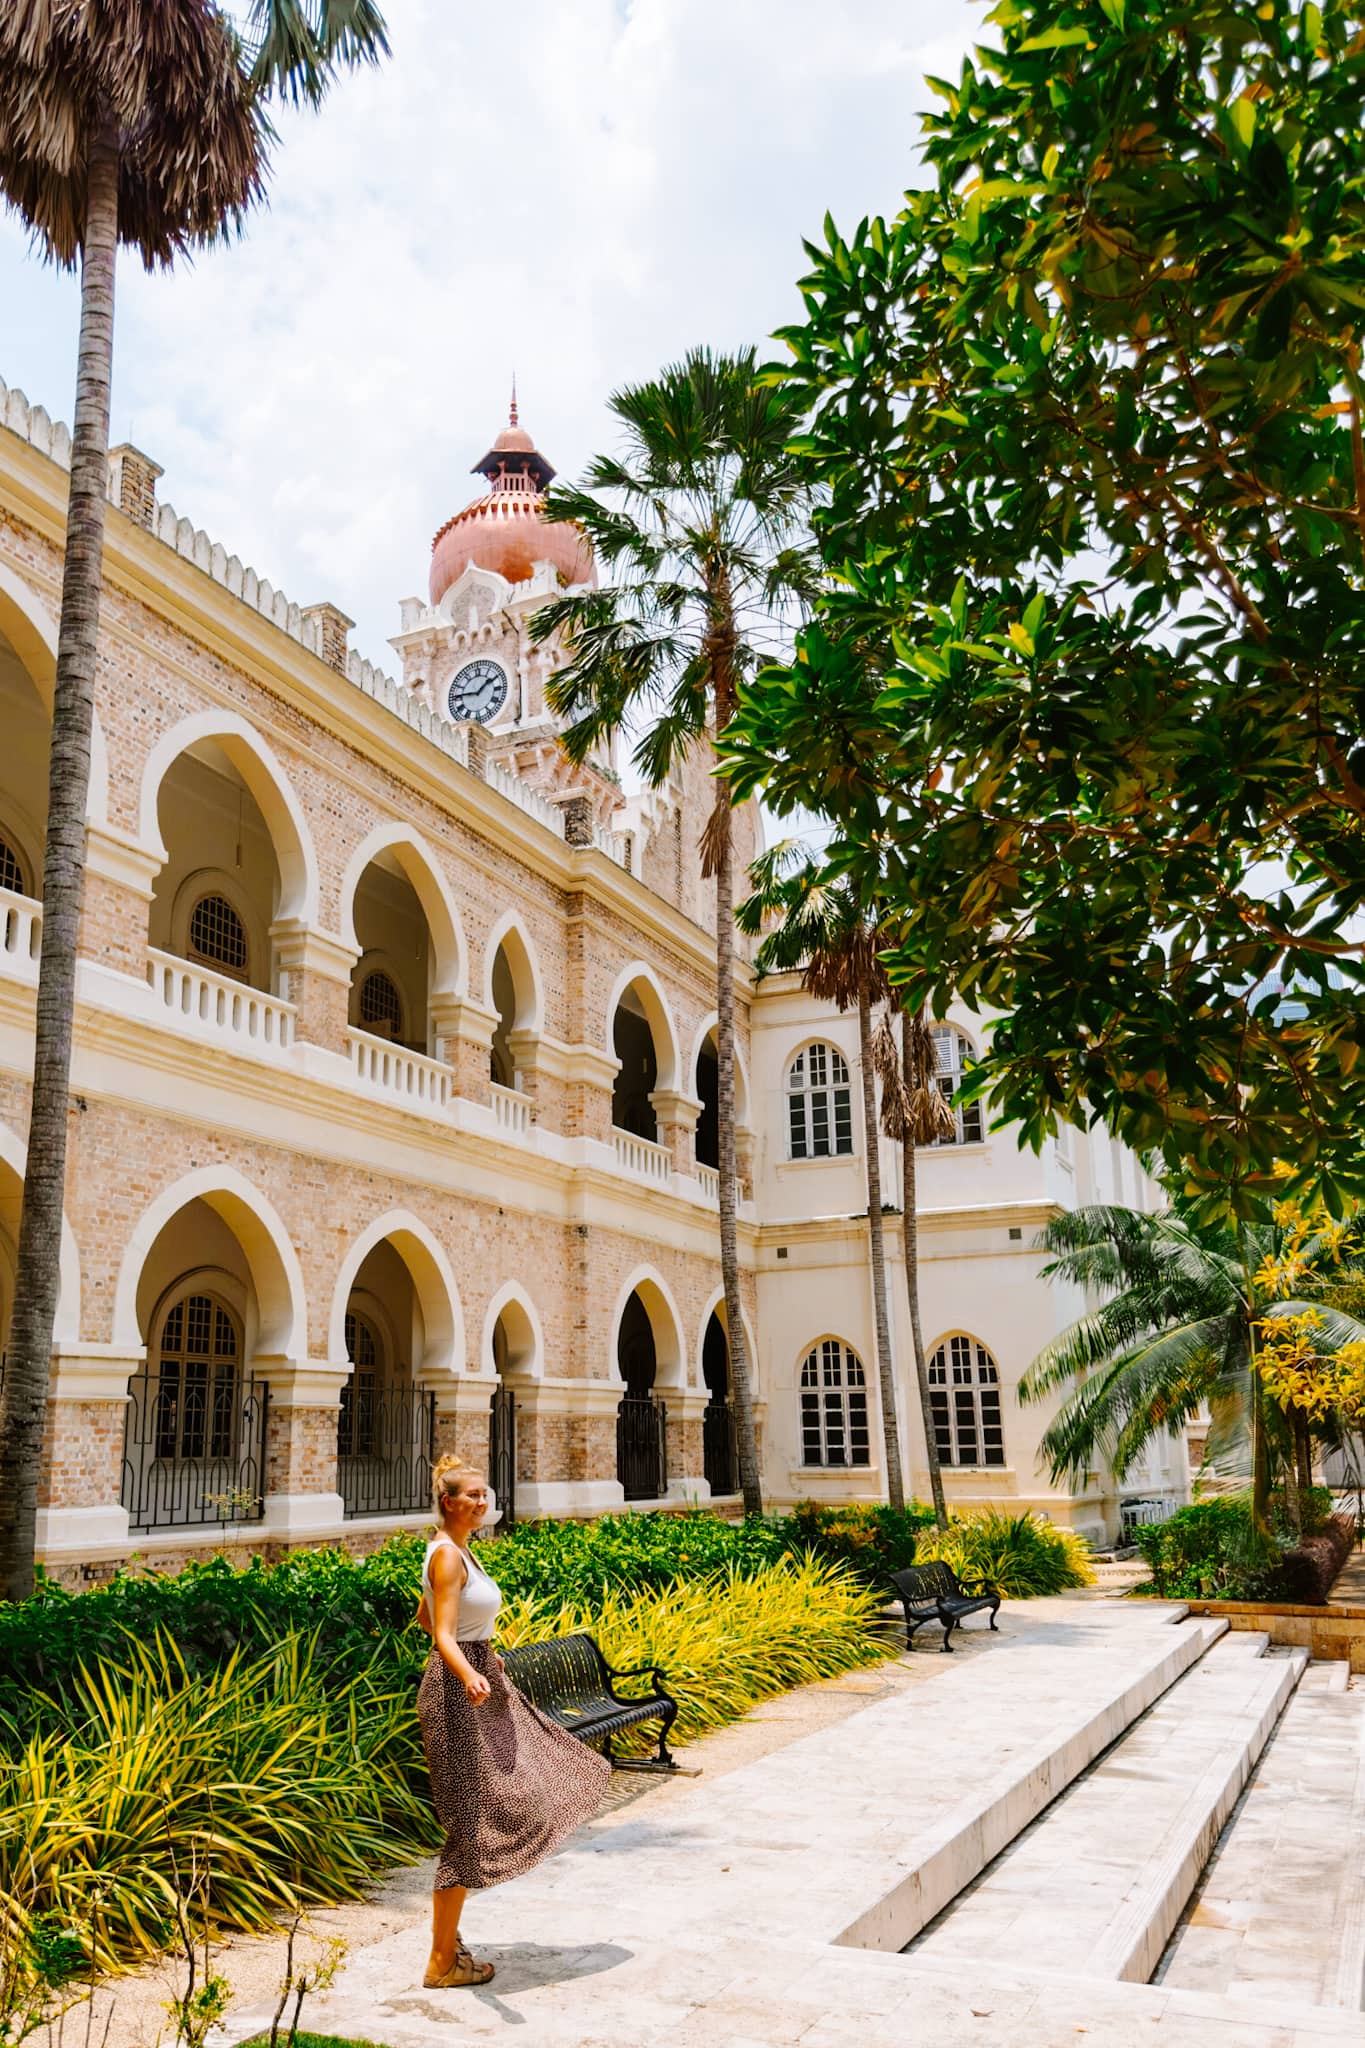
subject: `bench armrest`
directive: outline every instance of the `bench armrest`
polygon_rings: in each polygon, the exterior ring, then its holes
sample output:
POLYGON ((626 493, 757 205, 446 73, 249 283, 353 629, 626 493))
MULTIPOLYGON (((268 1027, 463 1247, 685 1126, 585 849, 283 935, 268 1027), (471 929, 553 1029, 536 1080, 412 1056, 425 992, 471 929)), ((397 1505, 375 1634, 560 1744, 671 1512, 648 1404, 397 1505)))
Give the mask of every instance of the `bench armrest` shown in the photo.
POLYGON ((609 1685, 614 1697, 617 1680, 652 1678, 658 1691, 664 1691, 666 1684, 665 1676, 661 1668, 656 1666, 648 1666, 631 1669, 616 1669, 607 1666, 609 1685))

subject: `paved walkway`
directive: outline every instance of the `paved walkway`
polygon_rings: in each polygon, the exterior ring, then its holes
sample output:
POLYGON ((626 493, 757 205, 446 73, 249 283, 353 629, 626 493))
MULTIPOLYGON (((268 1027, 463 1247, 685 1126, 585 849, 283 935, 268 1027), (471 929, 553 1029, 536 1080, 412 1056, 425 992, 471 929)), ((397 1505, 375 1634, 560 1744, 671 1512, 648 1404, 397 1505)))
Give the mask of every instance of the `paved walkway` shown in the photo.
MULTIPOLYGON (((983 1959, 970 1971, 894 1952, 1201 1655, 1221 1631, 1218 1623, 1178 1623, 1168 1606, 1059 1600, 1006 1608, 999 1637, 974 1629, 968 1649, 951 1659, 925 1649, 898 1665, 912 1680, 878 1692, 879 1672, 854 1712, 727 1771, 713 1771, 704 1745, 705 1777, 660 1784, 594 1823, 533 1874, 470 1902, 467 1935, 500 1969, 486 1990, 438 1994, 420 1988, 426 1930, 414 1924, 360 1952, 311 2015, 312 2026, 401 2048, 483 2043, 513 2030, 531 2048, 927 2048, 1071 2048, 1082 2033, 1109 2048, 1304 2048, 1365 2039, 1359 2017, 1232 2001, 1177 1986, 1109 1984, 1080 1975, 983 1959)), ((239 2041, 259 2023, 262 2008, 237 2012, 229 2036, 239 2041)))
POLYGON ((1294 1697, 1206 1871, 1189 1912, 1162 1964, 1161 1980, 1169 1986, 1359 2010, 1365 1997, 1365 1689, 1345 1690, 1346 1666, 1317 1665, 1294 1697))

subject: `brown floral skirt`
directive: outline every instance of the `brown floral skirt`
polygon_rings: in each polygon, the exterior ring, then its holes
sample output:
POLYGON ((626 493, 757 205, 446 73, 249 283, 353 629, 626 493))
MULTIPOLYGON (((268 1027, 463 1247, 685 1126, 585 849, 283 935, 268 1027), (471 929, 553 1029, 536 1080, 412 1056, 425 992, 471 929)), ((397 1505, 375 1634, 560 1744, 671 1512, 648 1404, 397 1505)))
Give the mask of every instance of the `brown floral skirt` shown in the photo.
POLYGON ((478 1707, 470 1702, 463 1686, 433 1648, 419 1688, 417 1707, 437 1815, 447 1832, 435 1875, 435 1888, 486 1888, 519 1876, 539 1862, 596 1812, 610 1779, 611 1765, 544 1715, 509 1683, 489 1642, 471 1642, 460 1645, 469 1662, 490 1681, 491 1696, 478 1707))

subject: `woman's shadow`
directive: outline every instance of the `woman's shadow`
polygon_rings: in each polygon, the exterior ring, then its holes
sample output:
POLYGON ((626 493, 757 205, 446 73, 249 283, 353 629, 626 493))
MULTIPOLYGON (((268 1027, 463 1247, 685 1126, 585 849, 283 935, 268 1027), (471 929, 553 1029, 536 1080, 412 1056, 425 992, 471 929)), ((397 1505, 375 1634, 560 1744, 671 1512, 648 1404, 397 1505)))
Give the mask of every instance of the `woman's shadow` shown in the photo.
MULTIPOLYGON (((633 1952, 619 1944, 605 1943, 578 1946, 552 1947, 534 1943, 480 1944, 480 1956, 496 1964, 497 1975, 489 1985, 469 1988, 463 1995, 491 2008, 508 2025, 527 2024, 526 2016, 505 2002, 509 1997, 606 1973, 631 1960, 633 1952)), ((448 2024, 458 2016, 453 2002, 442 2002, 428 1993, 418 1991, 385 2001, 396 2013, 418 2013, 438 2024, 448 2024)))

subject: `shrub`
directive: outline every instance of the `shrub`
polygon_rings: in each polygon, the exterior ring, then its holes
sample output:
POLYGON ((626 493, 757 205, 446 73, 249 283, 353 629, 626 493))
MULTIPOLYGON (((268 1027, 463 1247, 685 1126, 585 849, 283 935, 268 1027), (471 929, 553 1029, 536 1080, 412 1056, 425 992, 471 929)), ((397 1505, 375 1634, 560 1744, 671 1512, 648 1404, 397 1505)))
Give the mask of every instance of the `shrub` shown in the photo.
POLYGON ((1258 1598, 1278 1560, 1278 1548, 1254 1525, 1247 1496, 1229 1495, 1199 1501, 1178 1509, 1167 1521, 1137 1528, 1133 1538, 1152 1575, 1151 1591, 1165 1598, 1258 1598))
POLYGON ((834 1507, 807 1501, 798 1504, 778 1525, 785 1545, 794 1551, 804 1551, 848 1568, 866 1585, 883 1586, 890 1574, 914 1562, 921 1533, 934 1525, 933 1510, 916 1502, 900 1510, 876 1504, 834 1507))
MULTIPOLYGON (((82 1667, 125 1659, 129 1638, 146 1644, 164 1635, 193 1676, 214 1671, 234 1652, 260 1657, 291 1633, 318 1634, 313 1668, 320 1683, 345 1685, 356 1670, 378 1657, 392 1657, 414 1614, 419 1594, 423 1537, 399 1535, 362 1559, 335 1548, 293 1552, 272 1566, 255 1559, 243 1570, 221 1556, 192 1563, 175 1575, 129 1570, 106 1585, 76 1596, 45 1580, 31 1600, 0 1609, 0 1717, 18 1726, 42 1711, 29 1699, 32 1686, 68 1698, 82 1667)), ((587 1609, 611 1591, 657 1590, 722 1569, 750 1577, 789 1555, 811 1554, 848 1567, 865 1585, 883 1584, 888 1573, 913 1560, 916 1531, 933 1520, 928 1509, 830 1508, 807 1502, 786 1518, 728 1522, 711 1513, 607 1515, 591 1522, 541 1522, 519 1525, 482 1547, 483 1560, 509 1601, 528 1597, 587 1609)))
POLYGON ((1008 1598, 1039 1597, 1094 1583, 1087 1541, 1074 1531, 1056 1526, 1039 1514, 1008 1515, 992 1508, 954 1516, 946 1533, 935 1529, 919 1541, 918 1559, 924 1563, 938 1558, 952 1565, 960 1577, 988 1579, 1008 1598))
POLYGON ((1287 1537, 1280 1541, 1255 1526, 1248 1495, 1228 1495, 1194 1503, 1179 1510, 1167 1522, 1136 1530, 1135 1542, 1153 1574, 1150 1592, 1160 1597, 1234 1600, 1321 1605, 1355 1540, 1350 1517, 1330 1517, 1298 1547, 1291 1547, 1287 1537))
MULTIPOLYGON (((209 1911, 220 1929, 264 1930, 297 1907, 356 1897, 386 1864, 416 1860, 438 1840, 415 1712, 415 1688, 428 1643, 411 1628, 342 1678, 321 1631, 286 1636, 261 1658, 231 1650, 212 1670, 193 1671, 164 1637, 147 1647, 124 1640, 119 1659, 69 1680, 61 1697, 39 1694, 23 1728, 11 1724, 0 1760, 0 1892, 23 1887, 32 1914, 50 1914, 87 1945, 97 1891, 95 1963, 105 1969, 145 1959, 171 1939, 176 1878, 210 1872, 209 1911)), ((686 1738, 729 1721, 772 1693, 895 1654, 896 1643, 876 1628, 876 1597, 833 1566, 785 1558, 746 1575, 731 1567, 656 1590, 614 1591, 583 1605, 524 1595, 508 1603, 499 1639, 507 1643, 589 1626, 619 1665, 661 1662, 680 1701, 679 1734, 686 1738)))

